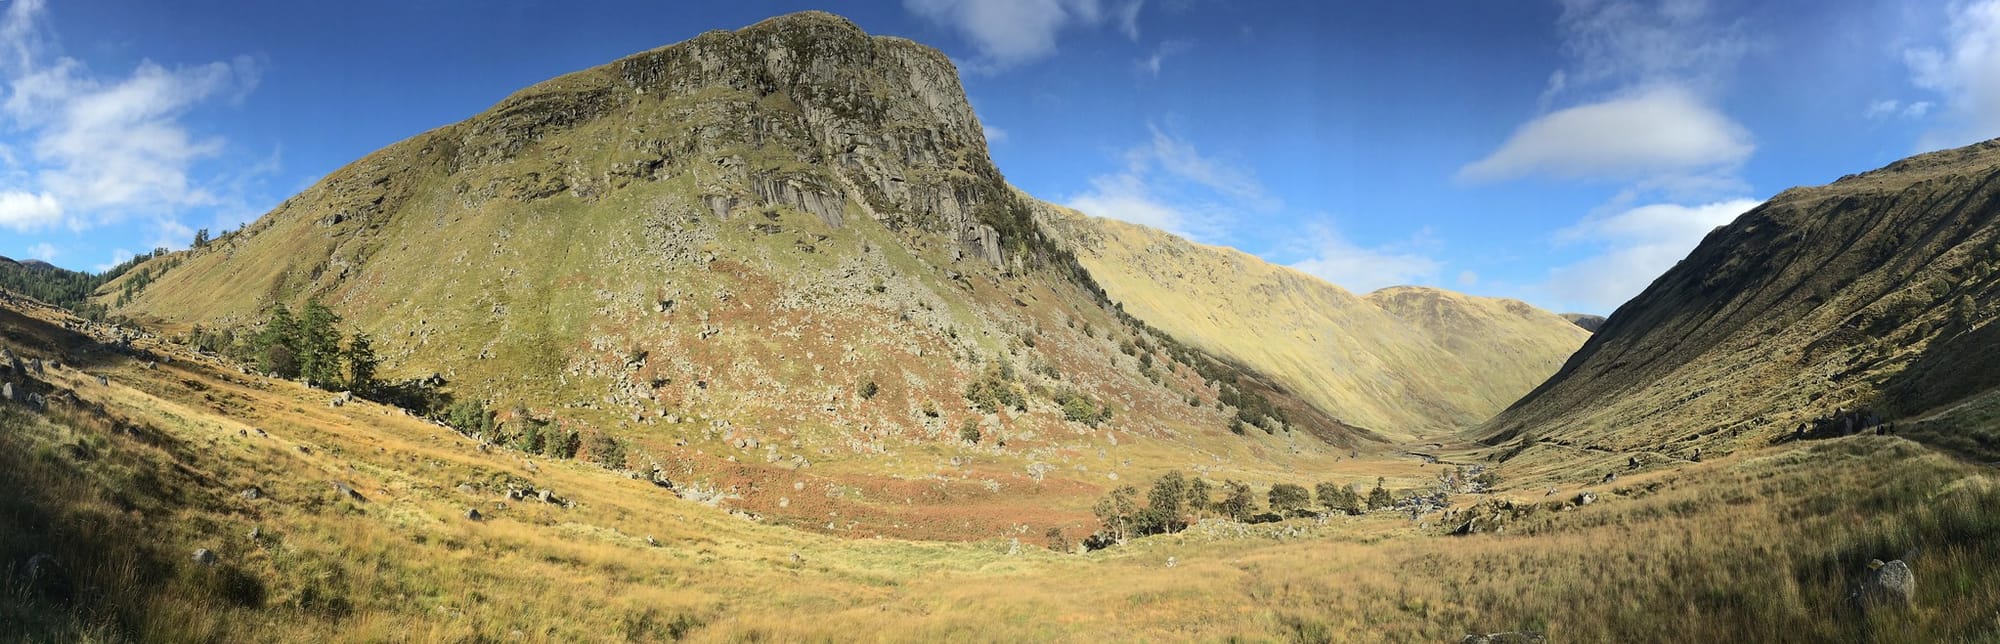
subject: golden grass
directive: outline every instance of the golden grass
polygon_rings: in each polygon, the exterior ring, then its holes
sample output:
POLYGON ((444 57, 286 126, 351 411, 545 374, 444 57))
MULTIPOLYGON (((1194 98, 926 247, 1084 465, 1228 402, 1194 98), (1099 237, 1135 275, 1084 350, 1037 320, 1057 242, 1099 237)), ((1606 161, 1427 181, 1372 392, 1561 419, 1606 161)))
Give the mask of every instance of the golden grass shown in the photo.
MULTIPOLYGON (((955 543, 833 537, 747 521, 578 462, 540 462, 532 473, 515 455, 479 453, 451 432, 361 402, 335 410, 295 384, 230 379, 186 363, 148 371, 123 362, 50 376, 105 413, 59 411, 44 417, 9 407, 0 418, 6 488, 33 491, 3 516, 52 516, 49 536, 3 542, 17 565, 34 548, 53 552, 105 592, 86 610, 59 610, 16 585, 5 595, 6 637, 162 641, 460 641, 516 638, 547 641, 767 640, 990 641, 1159 640, 1436 641, 1475 632, 1534 629, 1558 641, 1765 641, 1888 638, 1940 639, 1994 633, 2000 581, 1983 574, 2000 555, 2000 495, 1990 474, 1897 438, 1866 437, 1752 452, 1596 487, 1605 500, 1582 509, 1525 511, 1501 534, 1453 538, 1390 514, 1242 527, 1214 523, 1080 557, 1039 549, 1040 534, 1024 534, 1018 556, 1005 539, 955 543), (1844 599, 1869 558, 1894 558, 1914 547, 1920 596, 1913 612, 1862 614, 1844 599), (467 496, 454 488, 499 474, 523 477, 578 502, 574 510, 518 501, 501 510, 491 491, 467 496), (272 437, 239 436, 246 423, 195 403, 190 380, 225 400, 238 395, 272 437), (369 501, 340 501, 329 488, 331 478, 353 483, 369 501), (187 561, 197 546, 218 551, 224 564, 206 569, 187 561), (96 457, 78 463, 56 447, 92 444, 96 457), (110 431, 112 423, 139 424, 151 442, 110 431), (267 498, 248 502, 234 495, 251 484, 267 498), (475 505, 491 517, 479 524, 461 518, 475 505), (112 374, 112 387, 95 386, 96 372, 112 374)), ((1335 477, 1400 474, 1413 484, 1432 472, 1407 460, 1348 459, 1335 477)), ((1513 489, 1506 494, 1539 502, 1538 490, 1513 489)))

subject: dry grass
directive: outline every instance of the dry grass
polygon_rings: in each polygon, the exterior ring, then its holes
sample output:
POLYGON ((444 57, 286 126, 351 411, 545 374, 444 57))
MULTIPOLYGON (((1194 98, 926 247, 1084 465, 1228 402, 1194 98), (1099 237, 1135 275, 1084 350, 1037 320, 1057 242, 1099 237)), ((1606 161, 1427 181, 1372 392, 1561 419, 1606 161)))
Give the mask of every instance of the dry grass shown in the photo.
MULTIPOLYGON (((1558 641, 1734 641, 1936 639, 1995 635, 2000 581, 1982 573, 2000 556, 2000 495, 1989 472, 1896 438, 1865 437, 1758 451, 1633 476, 1597 490, 1604 500, 1575 510, 1523 509, 1500 535, 1442 537, 1435 515, 1416 524, 1392 514, 1252 526, 1214 523, 1080 557, 1046 552, 1033 531, 1013 556, 1005 539, 958 543, 835 537, 744 520, 587 465, 543 462, 533 472, 516 456, 480 453, 450 432, 363 402, 333 410, 311 389, 224 374, 185 361, 151 370, 102 356, 47 378, 85 401, 43 416, 8 406, 0 418, 0 487, 15 491, 0 509, 5 560, 17 567, 36 551, 55 554, 86 593, 67 605, 11 582, 0 606, 0 638, 169 641, 349 641, 860 640, 926 641, 1159 640, 1435 641, 1475 632, 1535 629, 1558 641), (1866 561, 1912 551, 1920 594, 1914 611, 1861 614, 1845 602, 1866 561), (519 501, 502 508, 490 487, 463 494, 460 482, 483 487, 500 475, 520 477, 577 502, 573 510, 519 501), (210 569, 188 561, 194 547, 215 550, 223 563, 210 569), (337 498, 328 480, 349 481, 368 501, 337 498), (237 433, 250 423, 271 432, 269 439, 237 433), (473 506, 491 517, 477 524, 461 518, 473 506), (236 493, 253 484, 266 494, 253 502, 236 493), (61 446, 88 445, 88 459, 61 446), (111 427, 140 426, 140 438, 111 427)), ((1345 459, 1318 477, 1415 485, 1433 472, 1410 459, 1345 459)), ((1501 495, 1540 502, 1539 489, 1512 489, 1501 495)))

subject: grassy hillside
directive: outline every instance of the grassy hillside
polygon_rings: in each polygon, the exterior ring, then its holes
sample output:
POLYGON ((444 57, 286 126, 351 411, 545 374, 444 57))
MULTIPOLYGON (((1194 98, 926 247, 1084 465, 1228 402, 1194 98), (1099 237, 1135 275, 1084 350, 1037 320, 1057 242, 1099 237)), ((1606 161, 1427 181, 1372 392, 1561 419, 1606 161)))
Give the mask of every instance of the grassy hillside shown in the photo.
MULTIPOLYGON (((575 461, 525 459, 367 401, 329 408, 322 392, 255 376, 147 337, 125 350, 68 328, 96 329, 47 308, 0 305, 0 347, 26 361, 52 361, 41 373, 0 375, 17 390, 44 394, 47 408, 0 402, 0 526, 0 639, 116 641, 349 641, 1140 640, 1441 641, 1478 633, 1530 631, 1556 642, 1623 641, 1953 640, 1999 637, 2000 580, 1984 571, 2000 553, 1999 490, 1991 472, 1895 437, 1866 436, 1751 450, 1674 471, 1642 472, 1610 484, 1565 484, 1559 495, 1503 482, 1499 493, 1455 497, 1452 512, 1411 519, 1397 510, 1249 525, 1211 519, 1185 532, 1080 555, 1041 548, 1049 518, 1018 518, 1021 530, 975 542, 928 542, 860 534, 827 535, 678 498, 646 481, 575 461), (1848 599, 1875 558, 1908 560, 1918 580, 1912 609, 1858 610, 1848 599), (554 492, 559 504, 505 496, 521 487, 554 492), (1483 516, 1479 534, 1446 536, 1467 516, 1483 516), (1572 502, 1579 490, 1597 495, 1588 506, 1572 502)), ((1360 482, 1387 475, 1393 488, 1420 487, 1435 470, 1414 459, 1366 456, 1273 475, 1272 482, 1360 482)), ((852 494, 851 488, 822 480, 776 486, 798 501, 852 494)), ((908 494, 956 494, 942 480, 914 485, 908 494)), ((970 495, 966 516, 994 511, 970 495)))
POLYGON ((623 440, 631 467, 735 492, 730 505, 829 531, 954 538, 989 537, 1013 525, 997 516, 1073 517, 1120 476, 1145 478, 1174 467, 1261 476, 1315 466, 1361 445, 1364 437, 1306 405, 1109 308, 1065 250, 1050 242, 994 168, 948 58, 906 40, 870 36, 834 15, 807 12, 697 38, 529 87, 471 119, 390 146, 328 176, 238 233, 140 266, 148 282, 114 281, 99 300, 147 327, 178 335, 198 326, 251 336, 272 306, 319 299, 374 340, 389 377, 442 376, 453 396, 501 411, 503 422, 552 418, 559 429, 623 440), (837 481, 867 503, 802 504, 780 489, 802 479, 837 481), (983 503, 1012 508, 973 520, 915 514, 969 512, 983 503), (1014 393, 1000 406, 970 392, 1014 393), (888 504, 886 498, 929 499, 927 504, 888 504))
POLYGON ((1912 435, 1992 460, 2000 451, 1990 401, 2000 380, 1990 358, 2000 346, 2000 332, 1991 324, 2000 289, 2000 140, 1928 154, 1822 186, 1788 190, 1712 233, 1684 260, 1615 313, 1554 378, 1483 428, 1487 441, 1519 448, 1540 441, 1599 452, 1645 451, 1672 458, 1690 458, 1698 448, 1710 454, 1788 440, 1804 425, 1812 436, 1826 433, 1817 421, 1858 409, 1896 423, 1912 435))
POLYGON ((1232 249, 1195 244, 1161 231, 1044 205, 1036 211, 1125 311, 1182 339, 1270 376, 1347 422, 1398 438, 1446 435, 1485 420, 1547 378, 1589 334, 1568 321, 1517 301, 1472 297, 1430 288, 1396 287, 1358 296, 1318 279, 1232 249))

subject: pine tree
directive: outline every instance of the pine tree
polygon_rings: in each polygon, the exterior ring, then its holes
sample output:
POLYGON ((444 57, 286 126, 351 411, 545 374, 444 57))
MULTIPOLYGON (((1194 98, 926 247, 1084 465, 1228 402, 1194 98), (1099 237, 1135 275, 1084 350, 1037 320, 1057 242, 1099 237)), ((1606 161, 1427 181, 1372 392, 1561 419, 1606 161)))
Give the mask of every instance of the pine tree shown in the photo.
POLYGON ((1385 478, 1378 477, 1377 485, 1369 493, 1367 499, 1367 504, 1369 509, 1381 509, 1391 507, 1394 503, 1391 494, 1385 487, 1385 478))
POLYGON ((380 360, 373 350, 371 337, 364 332, 356 332, 350 342, 344 356, 349 370, 348 389, 361 396, 368 397, 374 392, 377 386, 375 376, 380 360))
POLYGON ((329 387, 341 382, 341 371, 340 338, 337 328, 340 318, 315 299, 308 302, 299 320, 297 334, 299 373, 309 385, 317 387, 329 387))
POLYGON ((297 323, 287 307, 279 303, 272 313, 270 319, 255 341, 260 370, 284 378, 296 378, 299 374, 299 348, 297 323))

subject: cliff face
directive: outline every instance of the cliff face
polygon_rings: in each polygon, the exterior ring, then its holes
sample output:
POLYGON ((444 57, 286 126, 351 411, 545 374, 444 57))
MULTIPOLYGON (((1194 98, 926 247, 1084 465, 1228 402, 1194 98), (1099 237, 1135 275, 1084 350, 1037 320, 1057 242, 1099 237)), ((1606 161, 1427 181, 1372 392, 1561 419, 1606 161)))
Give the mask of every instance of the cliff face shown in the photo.
POLYGON ((1124 310, 1188 342, 1268 376, 1346 422, 1393 437, 1438 436, 1475 426, 1551 375, 1588 334, 1562 318, 1518 301, 1475 297, 1429 288, 1393 287, 1359 297, 1319 279, 1231 249, 1199 245, 1161 231, 1044 205, 1037 213, 1124 310))
POLYGON ((1788 190, 1709 235, 1687 258, 1614 313, 1554 378, 1483 428, 1488 440, 1497 443, 1547 438, 1624 449, 1655 449, 1677 454, 1699 447, 1722 450, 1747 441, 1766 441, 1843 407, 1916 418, 1977 397, 2000 383, 1989 364, 1970 368, 1995 348, 1990 327, 2000 249, 2000 141, 1923 155, 1823 186, 1788 190))

